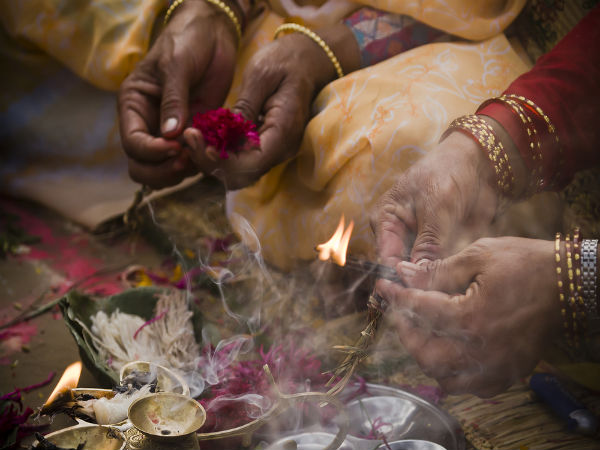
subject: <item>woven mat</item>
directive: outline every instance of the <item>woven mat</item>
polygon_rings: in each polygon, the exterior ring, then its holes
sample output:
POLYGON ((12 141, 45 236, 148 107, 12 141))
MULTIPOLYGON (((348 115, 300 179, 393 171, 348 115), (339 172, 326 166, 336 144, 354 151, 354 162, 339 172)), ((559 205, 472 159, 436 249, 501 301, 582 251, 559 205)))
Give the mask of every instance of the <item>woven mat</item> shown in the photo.
MULTIPOLYGON (((307 334, 303 344, 315 350, 330 367, 334 366, 337 355, 331 351, 331 346, 351 344, 365 324, 365 316, 360 307, 368 292, 368 286, 355 292, 344 291, 344 273, 317 264, 292 274, 282 274, 270 269, 272 285, 260 291, 263 299, 276 294, 278 301, 265 303, 263 322, 271 321, 274 334, 284 335, 291 330, 309 329, 316 332, 307 334), (319 272, 321 283, 314 283, 315 270, 319 272), (334 271, 327 276, 327 270, 334 271), (339 304, 346 304, 341 310, 339 304)), ((462 427, 472 449, 600 449, 600 441, 569 432, 564 423, 552 414, 546 406, 537 399, 525 383, 518 383, 502 394, 490 399, 480 399, 470 395, 442 397, 438 405, 454 416, 462 427)), ((159 199, 151 203, 151 213, 146 215, 140 232, 150 241, 166 252, 171 252, 175 246, 181 251, 193 247, 207 237, 223 238, 231 232, 224 214, 224 194, 220 186, 209 180, 202 180, 198 184, 170 197, 159 199)), ((359 373, 369 380, 397 386, 417 393, 424 387, 437 388, 436 382, 422 373, 411 357, 404 352, 390 330, 383 330, 378 349, 359 373)), ((582 389, 577 392, 578 397, 591 410, 600 416, 600 397, 582 389)), ((213 300, 205 312, 217 321, 223 316, 219 302, 213 300)), ((220 327, 235 326, 234 321, 220 321, 220 327)), ((244 287, 241 296, 249 296, 252 291, 244 287)), ((577 204, 587 201, 578 196, 577 204)))

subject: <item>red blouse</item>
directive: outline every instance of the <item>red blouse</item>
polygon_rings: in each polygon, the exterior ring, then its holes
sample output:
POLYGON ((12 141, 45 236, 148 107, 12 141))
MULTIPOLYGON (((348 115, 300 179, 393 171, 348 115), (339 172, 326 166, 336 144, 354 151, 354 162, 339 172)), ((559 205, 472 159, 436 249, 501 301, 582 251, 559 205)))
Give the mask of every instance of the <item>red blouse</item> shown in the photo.
MULTIPOLYGON (((515 80, 504 93, 522 96, 539 106, 555 127, 559 138, 557 143, 542 116, 530 114, 540 138, 542 153, 541 170, 546 183, 545 188, 559 189, 564 187, 577 171, 600 163, 600 5, 598 5, 548 53, 540 58, 532 69, 515 80)), ((510 135, 523 157, 525 163, 531 171, 539 163, 533 159, 527 130, 519 116, 504 102, 491 102, 482 106, 477 112, 496 119, 510 135)))

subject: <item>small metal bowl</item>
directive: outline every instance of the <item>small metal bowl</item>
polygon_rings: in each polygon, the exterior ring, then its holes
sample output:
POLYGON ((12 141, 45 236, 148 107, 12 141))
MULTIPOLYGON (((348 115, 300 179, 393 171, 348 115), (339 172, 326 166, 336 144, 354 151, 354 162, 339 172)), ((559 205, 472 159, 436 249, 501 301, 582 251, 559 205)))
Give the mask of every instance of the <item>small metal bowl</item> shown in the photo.
MULTIPOLYGON (((63 448, 76 448, 83 443, 83 450, 123 450, 126 445, 126 440, 123 434, 117 429, 110 427, 98 425, 77 425, 70 427, 49 434, 43 437, 56 446, 63 448)), ((33 445, 34 450, 39 445, 38 441, 35 441, 33 445)))
POLYGON ((206 412, 200 403, 184 395, 168 392, 161 392, 137 399, 129 406, 128 416, 133 426, 146 435, 153 439, 170 440, 194 433, 203 425, 206 419, 206 412))
MULTIPOLYGON (((352 401, 347 405, 350 421, 351 434, 361 437, 369 435, 372 431, 373 425, 378 423, 377 432, 383 434, 390 443, 403 440, 419 440, 434 442, 449 450, 464 450, 464 440, 460 439, 459 432, 460 428, 451 418, 438 408, 422 399, 406 392, 389 390, 391 395, 380 395, 388 393, 381 389, 381 394, 352 401)), ((374 394, 379 394, 375 388, 369 390, 374 394)))
POLYGON ((398 441, 390 442, 386 445, 384 444, 379 446, 377 450, 385 450, 383 449, 392 450, 446 450, 446 448, 436 443, 430 441, 422 440, 400 440, 398 441))

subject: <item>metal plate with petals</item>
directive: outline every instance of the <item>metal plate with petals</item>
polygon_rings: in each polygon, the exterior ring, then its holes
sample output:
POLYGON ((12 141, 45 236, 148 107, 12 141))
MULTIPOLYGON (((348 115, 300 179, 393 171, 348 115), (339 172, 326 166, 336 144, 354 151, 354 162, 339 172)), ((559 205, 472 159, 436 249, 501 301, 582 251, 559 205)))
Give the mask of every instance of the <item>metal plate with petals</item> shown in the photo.
MULTIPOLYGON (((448 450, 464 450, 465 446, 464 436, 461 428, 457 421, 448 414, 436 406, 420 397, 400 389, 376 384, 367 384, 365 392, 347 403, 347 408, 350 419, 350 434, 360 437, 369 435, 373 428, 373 424, 377 422, 377 430, 385 435, 387 442, 410 439, 415 440, 424 440, 436 443, 448 450)), ((347 387, 340 399, 352 396, 353 387, 347 387)))

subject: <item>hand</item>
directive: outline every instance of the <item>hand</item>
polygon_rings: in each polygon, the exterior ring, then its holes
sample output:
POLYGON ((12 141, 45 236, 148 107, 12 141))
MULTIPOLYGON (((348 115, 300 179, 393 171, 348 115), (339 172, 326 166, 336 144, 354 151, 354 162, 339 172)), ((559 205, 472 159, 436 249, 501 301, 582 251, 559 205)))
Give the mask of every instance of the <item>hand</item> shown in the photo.
POLYGON ((388 316, 397 329, 402 343, 415 358, 425 373, 435 378, 446 391, 453 394, 469 392, 483 397, 491 396, 504 391, 518 378, 529 374, 541 358, 543 351, 552 337, 560 332, 562 324, 560 313, 554 257, 554 243, 549 241, 509 237, 480 239, 456 255, 422 265, 405 262, 397 264, 397 271, 409 287, 383 280, 378 281, 377 290, 390 304, 388 316))
POLYGON ((157 188, 175 184, 198 170, 189 160, 189 150, 181 138, 182 133, 192 114, 221 106, 230 87, 233 75, 236 54, 237 38, 227 16, 205 1, 189 0, 177 7, 165 28, 159 36, 149 52, 122 84, 119 94, 120 131, 122 143, 129 160, 129 171, 133 180, 157 188))
MULTIPOLYGON (((240 95, 232 109, 257 124, 261 143, 260 148, 231 153, 228 159, 219 159, 214 148, 207 148, 200 132, 194 129, 185 130, 186 140, 193 149, 192 159, 203 172, 212 174, 222 180, 228 189, 237 189, 250 185, 273 167, 296 155, 310 116, 310 107, 318 92, 328 83, 336 78, 335 69, 324 51, 308 37, 300 33, 292 33, 280 37, 257 52, 249 62, 244 74, 240 95)), ((318 33, 335 49, 349 38, 356 42, 347 27, 340 25, 318 33)), ((354 55, 350 49, 335 51, 344 67, 353 68, 360 63, 358 49, 354 55), (357 59, 349 61, 347 55, 357 59)))
POLYGON ((409 260, 416 262, 449 256, 470 243, 483 234, 494 218, 500 199, 496 190, 492 167, 485 153, 474 140, 460 132, 453 132, 434 149, 405 172, 379 202, 372 220, 372 226, 376 234, 378 253, 381 262, 392 267, 402 260, 409 260))

